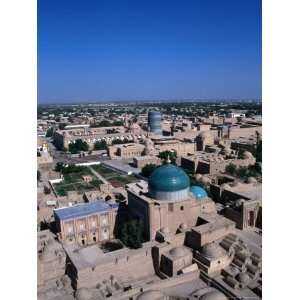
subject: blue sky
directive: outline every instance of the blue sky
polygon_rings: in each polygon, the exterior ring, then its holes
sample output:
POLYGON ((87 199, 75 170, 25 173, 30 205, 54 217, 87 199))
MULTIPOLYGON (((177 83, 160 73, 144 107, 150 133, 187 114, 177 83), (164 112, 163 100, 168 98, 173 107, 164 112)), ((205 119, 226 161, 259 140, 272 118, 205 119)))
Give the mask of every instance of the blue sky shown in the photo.
POLYGON ((261 0, 130 0, 38 0, 38 103, 47 103, 122 100, 155 100, 162 99, 261 98, 261 0))

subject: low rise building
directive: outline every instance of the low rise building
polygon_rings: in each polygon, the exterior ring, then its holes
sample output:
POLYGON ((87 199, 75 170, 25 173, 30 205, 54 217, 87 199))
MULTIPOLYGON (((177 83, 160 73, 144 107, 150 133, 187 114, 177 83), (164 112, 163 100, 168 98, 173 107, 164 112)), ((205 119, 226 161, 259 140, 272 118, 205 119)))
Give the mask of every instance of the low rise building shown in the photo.
POLYGON ((220 202, 225 205, 224 214, 226 217, 232 220, 236 223, 237 228, 242 229, 250 228, 256 227, 261 228, 262 222, 262 188, 261 183, 259 183, 253 178, 249 178, 247 183, 236 181, 220 184, 211 184, 210 189, 213 196, 215 200, 220 202))
POLYGON ((161 163, 161 159, 155 156, 145 155, 146 156, 142 156, 134 157, 133 159, 133 163, 134 167, 142 169, 142 168, 148 164, 160 165, 161 163))
POLYGON ((144 145, 136 143, 129 143, 127 144, 121 144, 109 146, 108 149, 109 155, 111 159, 130 159, 134 157, 141 156, 144 151, 145 147, 144 145))
POLYGON ((196 152, 195 155, 185 156, 181 158, 181 165, 182 167, 191 171, 195 173, 204 174, 215 175, 224 172, 228 165, 232 164, 238 167, 242 166, 247 167, 255 164, 256 160, 250 152, 244 152, 243 157, 238 159, 235 155, 233 155, 231 150, 229 149, 225 155, 214 153, 209 153, 201 151, 196 152))
POLYGON ((66 256, 62 246, 55 238, 55 235, 48 230, 38 231, 37 242, 38 258, 37 262, 38 274, 38 287, 46 286, 48 282, 54 279, 58 279, 64 275, 65 273, 66 256))
POLYGON ((126 132, 125 127, 121 126, 115 126, 113 127, 104 127, 90 128, 88 127, 63 130, 59 130, 55 131, 53 135, 53 139, 54 143, 58 149, 68 148, 69 144, 74 142, 78 139, 80 139, 87 143, 88 143, 92 150, 94 142, 104 140, 107 144, 111 144, 113 140, 121 140, 125 139, 133 141, 136 138, 142 138, 146 135, 141 131, 137 133, 126 132))
POLYGON ((81 245, 86 245, 108 240, 113 238, 115 222, 118 206, 118 204, 109 204, 103 201, 94 201, 96 202, 78 204, 70 207, 55 209, 54 213, 59 239, 65 243, 77 243, 81 245))

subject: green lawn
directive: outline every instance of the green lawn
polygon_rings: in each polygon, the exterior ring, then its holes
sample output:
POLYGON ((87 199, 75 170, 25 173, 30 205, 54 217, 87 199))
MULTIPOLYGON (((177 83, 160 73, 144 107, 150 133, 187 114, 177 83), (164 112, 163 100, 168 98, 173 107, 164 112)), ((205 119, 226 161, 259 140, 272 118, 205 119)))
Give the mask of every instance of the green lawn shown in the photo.
POLYGON ((119 173, 104 166, 100 165, 99 165, 92 166, 93 169, 107 180, 115 187, 119 187, 124 186, 129 183, 137 181, 137 179, 135 176, 131 175, 122 175, 119 173))
POLYGON ((99 185, 103 183, 103 182, 93 175, 87 167, 83 171, 76 173, 65 174, 64 176, 64 180, 60 183, 55 184, 53 185, 56 192, 58 196, 66 196, 68 191, 77 191, 81 193, 97 188, 99 185), (93 180, 92 181, 88 183, 83 181, 82 176, 84 175, 88 175, 92 176, 93 180))
POLYGON ((124 175, 122 176, 120 175, 112 177, 110 180, 109 180, 114 187, 120 187, 125 185, 129 183, 136 182, 137 180, 137 178, 131 175, 124 175))

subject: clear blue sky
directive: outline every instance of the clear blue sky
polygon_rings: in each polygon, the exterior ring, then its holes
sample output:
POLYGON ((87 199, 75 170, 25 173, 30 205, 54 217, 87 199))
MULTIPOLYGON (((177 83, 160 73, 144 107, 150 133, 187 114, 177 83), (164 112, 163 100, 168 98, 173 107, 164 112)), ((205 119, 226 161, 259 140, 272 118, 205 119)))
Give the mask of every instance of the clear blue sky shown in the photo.
POLYGON ((107 0, 38 0, 38 103, 104 100, 203 98, 261 98, 261 0, 107 0))

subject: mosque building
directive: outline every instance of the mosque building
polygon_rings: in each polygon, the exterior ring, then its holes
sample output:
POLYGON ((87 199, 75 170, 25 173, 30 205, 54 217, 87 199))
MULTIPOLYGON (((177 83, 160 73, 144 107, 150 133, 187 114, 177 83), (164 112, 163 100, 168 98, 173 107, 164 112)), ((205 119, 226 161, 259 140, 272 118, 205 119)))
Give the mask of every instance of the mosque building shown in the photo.
POLYGON ((144 230, 145 238, 149 240, 154 240, 157 232, 163 228, 168 230, 172 233, 176 233, 183 225, 189 228, 196 226, 199 215, 204 214, 216 214, 216 210, 214 202, 208 197, 205 190, 198 186, 194 186, 190 187, 190 180, 187 174, 180 168, 168 162, 154 170, 147 183, 142 181, 136 183, 128 184, 128 208, 132 216, 142 219, 144 223, 144 230))

